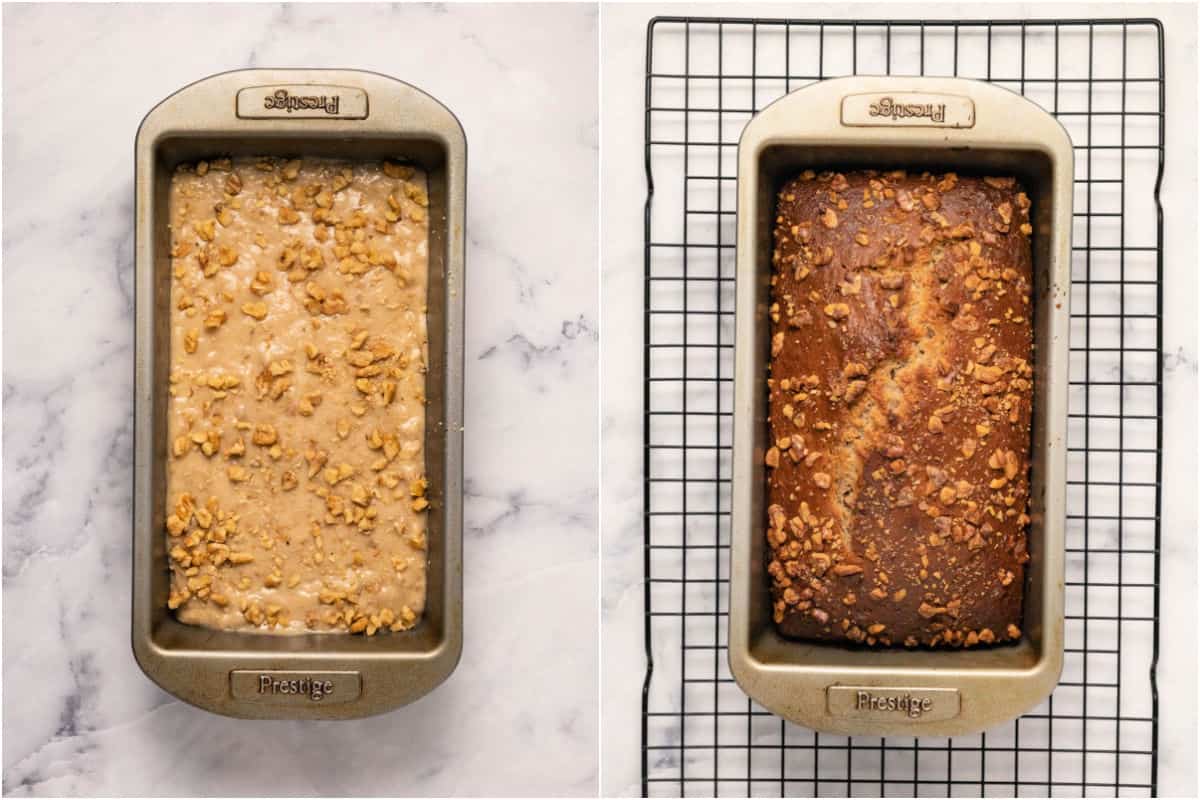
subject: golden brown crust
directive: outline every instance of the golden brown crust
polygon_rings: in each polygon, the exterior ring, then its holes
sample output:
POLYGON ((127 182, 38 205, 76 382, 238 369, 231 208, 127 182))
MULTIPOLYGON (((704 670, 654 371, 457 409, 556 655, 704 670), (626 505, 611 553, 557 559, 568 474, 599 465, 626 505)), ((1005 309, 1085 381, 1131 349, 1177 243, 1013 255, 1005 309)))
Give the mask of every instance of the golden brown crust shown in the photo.
POLYGON ((782 187, 778 200, 772 285, 769 420, 773 446, 767 450, 769 565, 776 623, 784 636, 888 646, 967 646, 1019 639, 1028 515, 1032 379, 1031 272, 1029 199, 1015 179, 867 171, 816 175, 808 170, 782 187))

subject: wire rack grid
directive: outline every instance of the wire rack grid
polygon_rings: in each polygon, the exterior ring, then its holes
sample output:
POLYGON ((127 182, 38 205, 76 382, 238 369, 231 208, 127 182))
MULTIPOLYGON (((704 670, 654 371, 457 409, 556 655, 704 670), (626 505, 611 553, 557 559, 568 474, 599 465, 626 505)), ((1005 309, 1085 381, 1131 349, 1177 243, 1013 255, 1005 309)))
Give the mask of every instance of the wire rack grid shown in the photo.
POLYGON ((644 795, 904 795, 977 796, 1152 795, 1156 793, 1158 592, 1162 419, 1162 214, 1159 197, 1164 155, 1165 85, 1162 26, 1157 20, 855 21, 658 18, 651 21, 647 35, 645 151, 648 188, 645 216, 644 473, 645 642, 647 661, 642 713, 642 786, 644 795), (952 75, 984 79, 1024 94, 1054 114, 1072 136, 1076 157, 1068 455, 1066 654, 1062 680, 1051 698, 1013 723, 977 736, 948 739, 826 736, 785 722, 748 700, 733 681, 726 662, 733 349, 736 144, 750 116, 784 93, 825 78, 856 74, 952 75))

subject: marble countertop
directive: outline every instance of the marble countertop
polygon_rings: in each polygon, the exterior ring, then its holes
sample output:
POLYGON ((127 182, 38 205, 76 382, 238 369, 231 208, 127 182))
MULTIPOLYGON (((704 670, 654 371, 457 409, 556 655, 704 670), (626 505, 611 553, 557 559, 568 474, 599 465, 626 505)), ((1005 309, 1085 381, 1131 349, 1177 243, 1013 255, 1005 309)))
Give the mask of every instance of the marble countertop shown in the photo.
POLYGON ((596 374, 599 344, 596 288, 597 16, 595 6, 211 5, 49 5, 4 7, 4 296, 3 791, 15 795, 595 795, 597 783, 597 605, 596 374), (400 77, 434 94, 460 117, 469 141, 466 381, 465 646, 459 668, 444 685, 408 708, 374 718, 343 723, 247 722, 210 715, 167 696, 138 670, 129 646, 134 134, 143 115, 165 95, 205 75, 245 66, 319 66, 364 68, 400 77))
MULTIPOLYGON (((647 20, 656 15, 821 19, 988 18, 1080 17, 1079 5, 1015 2, 999 10, 986 4, 945 3, 932 12, 927 4, 905 3, 835 5, 746 3, 607 4, 602 11, 602 70, 601 97, 603 170, 601 214, 604 239, 601 270, 603 346, 602 350, 601 551, 604 566, 602 592, 602 794, 635 796, 640 790, 639 716, 644 665, 643 640, 642 395, 627 388, 642 381, 643 325, 643 200, 646 191, 643 144, 647 20)), ((1187 77, 1196 71, 1194 6, 1129 4, 1088 4, 1088 17, 1161 17, 1167 30, 1167 170, 1161 193, 1166 215, 1165 243, 1164 368, 1165 414, 1161 600, 1164 619, 1185 618, 1196 606, 1196 402, 1197 392, 1195 228, 1191 221, 1196 181, 1194 85, 1187 77)), ((1195 794, 1196 650, 1193 636, 1173 634, 1168 622, 1161 637, 1158 682, 1160 692, 1159 787, 1162 796, 1195 794)), ((671 206, 670 219, 679 217, 679 180, 658 176, 655 206, 671 206)), ((714 72, 715 45, 711 31, 691 54, 696 72, 714 72)), ((701 746, 687 755, 696 775, 712 775, 710 751, 701 746)), ((1080 747, 1078 727, 1058 726, 1054 736, 1055 747, 1080 747)), ((656 642, 656 652, 678 662, 678 634, 672 642, 656 642)), ((727 48, 728 64, 749 64, 749 48, 727 48)), ((864 46, 858 54, 863 63, 882 64, 882 55, 864 46)), ((706 150, 694 147, 692 167, 704 172, 706 150)), ((678 770, 678 758, 670 751, 654 753, 655 760, 668 760, 678 770)), ((724 87, 731 95, 746 88, 733 79, 724 87)), ((695 125, 712 125, 712 119, 695 114, 695 125)), ((811 783, 790 783, 790 790, 807 791, 811 783)), ((668 664, 658 672, 677 676, 679 669, 668 664)), ((689 786, 692 791, 712 791, 710 783, 689 786)), ((712 84, 697 80, 692 87, 701 93, 712 84)), ((663 792, 678 792, 677 783, 660 785, 663 792)), ((744 791, 744 783, 734 782, 725 791, 744 791)), ((682 45, 669 50, 682 62, 682 45)), ((710 742, 712 736, 701 733, 695 741, 710 742)))

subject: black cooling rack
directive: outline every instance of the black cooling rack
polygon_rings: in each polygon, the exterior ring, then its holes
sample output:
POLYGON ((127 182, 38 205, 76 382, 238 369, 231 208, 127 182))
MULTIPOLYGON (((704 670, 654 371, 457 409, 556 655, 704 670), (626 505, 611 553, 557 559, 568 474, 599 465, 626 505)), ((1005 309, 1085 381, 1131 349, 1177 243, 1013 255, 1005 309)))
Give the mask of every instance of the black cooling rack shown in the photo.
POLYGON ((659 18, 650 22, 647 39, 645 154, 649 190, 645 215, 644 490, 646 672, 642 722, 642 788, 645 795, 1154 795, 1157 787, 1157 658, 1162 416, 1162 216, 1159 196, 1164 154, 1164 33, 1158 20, 860 21, 659 18), (921 739, 825 736, 785 722, 750 701, 733 682, 726 663, 733 343, 736 142, 747 120, 771 100, 813 81, 850 74, 929 74, 982 78, 1020 92, 1056 115, 1074 139, 1076 159, 1068 477, 1066 649, 1064 674, 1053 697, 1015 722, 973 737, 921 739))

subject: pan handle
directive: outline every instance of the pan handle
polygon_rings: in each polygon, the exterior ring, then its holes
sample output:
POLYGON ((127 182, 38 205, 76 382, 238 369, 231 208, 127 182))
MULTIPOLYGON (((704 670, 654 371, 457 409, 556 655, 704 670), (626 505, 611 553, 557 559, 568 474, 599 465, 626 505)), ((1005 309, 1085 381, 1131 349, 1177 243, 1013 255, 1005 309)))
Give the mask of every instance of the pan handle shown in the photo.
POLYGON ((241 88, 236 95, 236 113, 239 118, 246 119, 366 119, 369 115, 369 99, 366 91, 360 88, 340 85, 300 84, 270 84, 241 88))
MULTIPOLYGON (((1054 153, 1069 170, 1071 163, 1071 142, 1065 130, 1052 115, 1032 101, 1008 89, 974 79, 915 76, 860 76, 826 79, 781 96, 756 114, 742 131, 742 142, 759 142, 763 146, 800 144, 842 147, 892 145, 937 148, 966 146, 1011 149, 1033 148, 1054 153)), ((756 157, 752 149, 739 148, 748 169, 756 157)))
POLYGON ((357 69, 240 69, 208 76, 181 88, 155 105, 139 125, 138 142, 151 144, 160 137, 193 136, 198 132, 217 133, 226 137, 279 135, 290 136, 301 130, 369 137, 428 136, 466 147, 461 125, 451 112, 437 100, 419 88, 385 75, 357 69))

